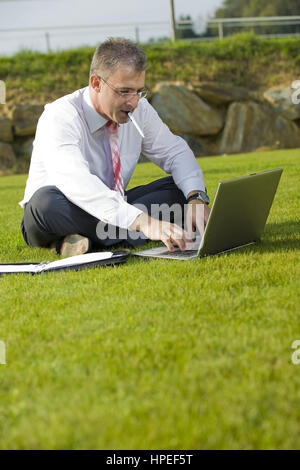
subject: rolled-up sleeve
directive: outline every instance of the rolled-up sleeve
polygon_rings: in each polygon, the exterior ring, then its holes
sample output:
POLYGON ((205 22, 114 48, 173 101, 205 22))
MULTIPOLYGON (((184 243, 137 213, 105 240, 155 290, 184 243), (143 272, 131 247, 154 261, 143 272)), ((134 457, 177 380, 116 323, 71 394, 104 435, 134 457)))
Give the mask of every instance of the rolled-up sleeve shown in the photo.
POLYGON ((185 196, 192 190, 205 190, 205 186, 204 182, 203 173, 197 162, 195 157, 192 151, 184 139, 173 134, 168 127, 163 123, 158 114, 151 105, 148 103, 144 105, 144 129, 145 139, 143 140, 142 153, 151 161, 160 167, 167 173, 172 175, 175 183, 185 196))

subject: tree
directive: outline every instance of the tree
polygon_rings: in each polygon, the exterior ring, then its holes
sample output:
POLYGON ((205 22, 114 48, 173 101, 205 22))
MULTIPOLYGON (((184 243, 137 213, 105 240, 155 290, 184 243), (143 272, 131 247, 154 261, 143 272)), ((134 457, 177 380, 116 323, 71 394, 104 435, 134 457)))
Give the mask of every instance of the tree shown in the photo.
MULTIPOLYGON (((300 15, 300 4, 299 0, 223 0, 223 6, 216 11, 216 18, 256 17, 281 16, 295 16, 300 15)), ((291 25, 289 26, 281 25, 279 26, 259 27, 251 28, 256 32, 273 34, 296 33, 300 33, 300 25, 291 25)))
MULTIPOLYGON (((177 28, 176 31, 176 37, 177 39, 190 38, 194 38, 199 36, 195 33, 195 32, 192 25, 191 26, 187 25, 186 25, 182 28, 177 28)), ((192 21, 192 19, 190 15, 181 15, 179 19, 179 21, 192 21)))
POLYGON ((246 17, 267 16, 295 16, 300 15, 300 4, 299 0, 224 0, 221 8, 216 11, 216 18, 223 18, 246 17))

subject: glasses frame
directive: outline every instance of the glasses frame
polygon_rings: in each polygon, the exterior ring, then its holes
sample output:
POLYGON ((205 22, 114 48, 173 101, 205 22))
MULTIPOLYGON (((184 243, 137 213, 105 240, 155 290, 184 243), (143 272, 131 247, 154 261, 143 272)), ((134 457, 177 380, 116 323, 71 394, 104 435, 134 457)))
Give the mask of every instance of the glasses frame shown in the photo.
POLYGON ((108 83, 104 78, 98 75, 99 78, 110 88, 119 96, 123 98, 130 99, 134 97, 138 97, 139 99, 144 98, 147 96, 149 90, 147 89, 134 93, 121 92, 108 83))

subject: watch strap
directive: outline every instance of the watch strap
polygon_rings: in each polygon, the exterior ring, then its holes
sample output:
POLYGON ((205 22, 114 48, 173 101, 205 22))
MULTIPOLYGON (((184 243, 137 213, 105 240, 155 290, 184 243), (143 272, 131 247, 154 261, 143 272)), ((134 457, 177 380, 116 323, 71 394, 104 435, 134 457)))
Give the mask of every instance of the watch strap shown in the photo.
POLYGON ((208 205, 209 203, 209 198, 206 192, 202 191, 198 191, 187 198, 187 203, 195 199, 201 200, 203 203, 208 205))

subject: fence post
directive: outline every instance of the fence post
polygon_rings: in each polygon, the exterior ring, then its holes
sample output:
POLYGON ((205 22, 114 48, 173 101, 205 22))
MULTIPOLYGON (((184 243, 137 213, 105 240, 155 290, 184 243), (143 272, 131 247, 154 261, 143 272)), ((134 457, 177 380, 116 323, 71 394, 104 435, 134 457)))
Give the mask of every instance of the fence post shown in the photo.
POLYGON ((171 39, 174 43, 176 40, 176 34, 175 19, 174 4, 174 0, 170 0, 170 12, 171 30, 171 39))
POLYGON ((139 27, 137 25, 135 28, 135 32, 136 42, 137 44, 140 43, 139 31, 139 27))
POLYGON ((48 32, 45 33, 46 40, 46 44, 47 52, 49 53, 51 52, 50 41, 50 36, 48 32))
POLYGON ((220 21, 218 23, 218 28, 219 38, 220 40, 223 39, 223 23, 224 22, 220 21))

